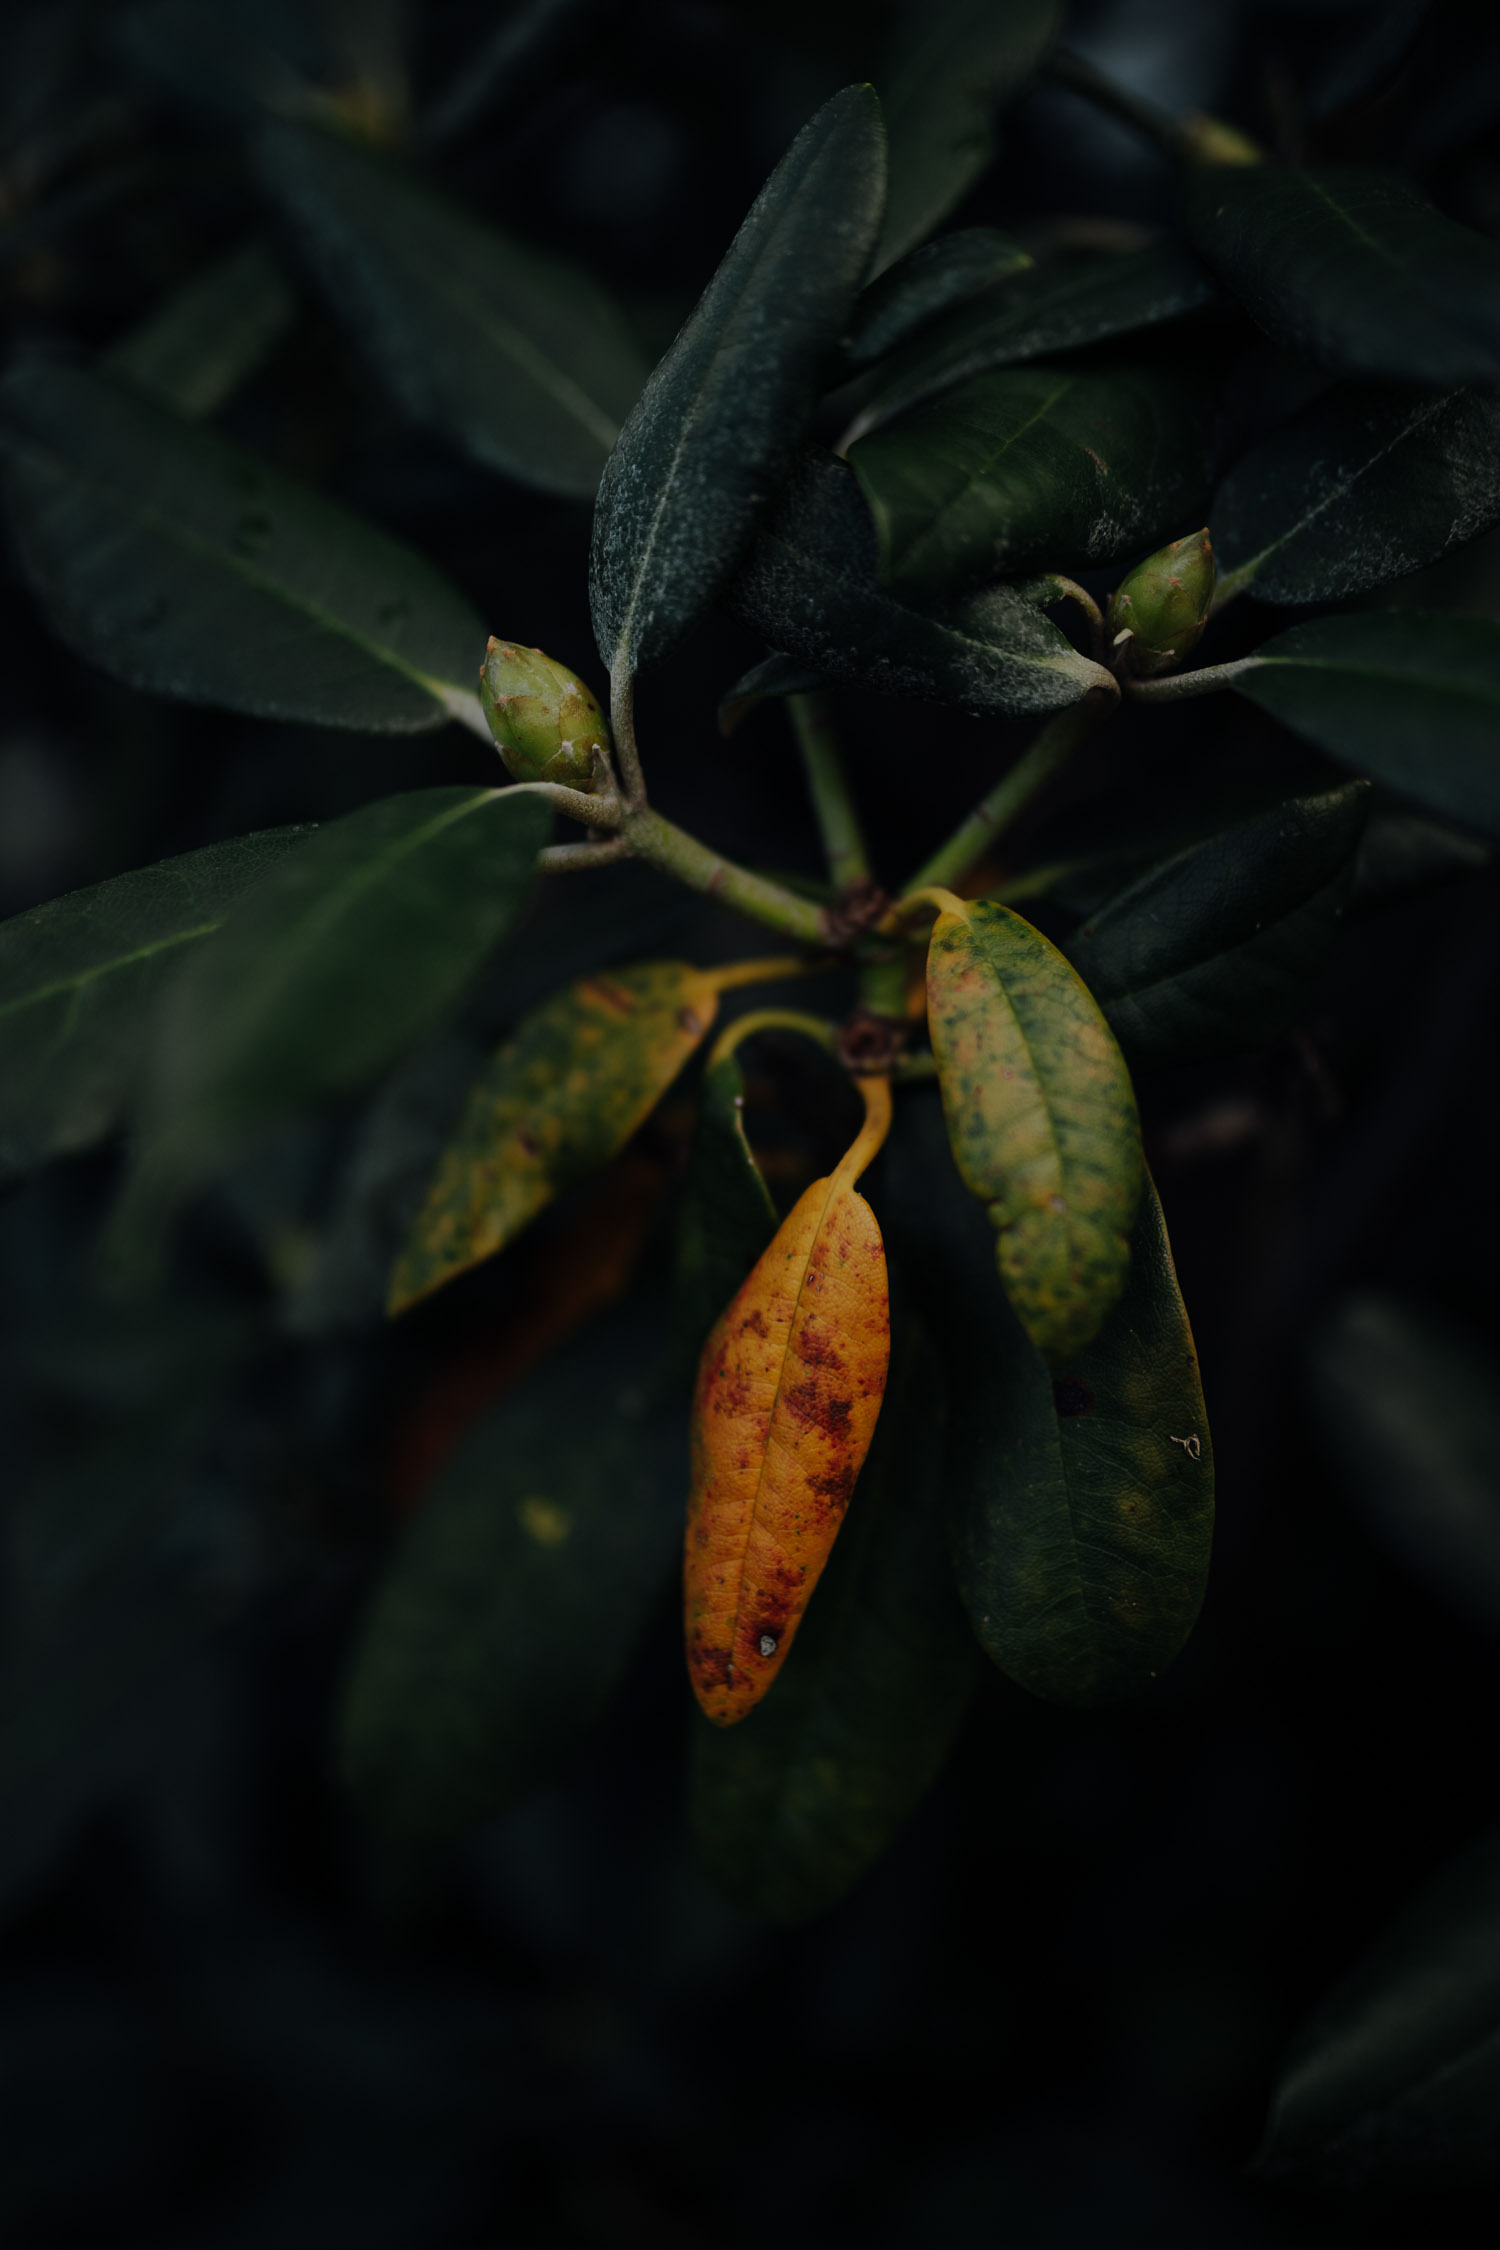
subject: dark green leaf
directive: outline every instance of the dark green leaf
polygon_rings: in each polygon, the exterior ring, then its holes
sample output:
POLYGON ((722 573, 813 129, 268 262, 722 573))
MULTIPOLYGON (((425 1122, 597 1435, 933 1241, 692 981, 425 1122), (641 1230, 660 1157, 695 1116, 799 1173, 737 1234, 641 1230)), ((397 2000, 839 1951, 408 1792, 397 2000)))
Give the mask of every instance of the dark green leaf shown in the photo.
POLYGON ((719 702, 718 715, 720 732, 727 737, 733 734, 749 711, 765 700, 821 690, 828 685, 827 674, 791 657, 773 653, 743 675, 719 702))
POLYGON ((1017 590, 1000 584, 928 611, 910 607, 879 587, 873 526, 851 471, 831 458, 808 457, 731 590, 731 605, 765 640, 828 677, 983 714, 1027 714, 1059 709, 1110 683, 1102 669, 1074 649, 1062 632, 1017 590))
POLYGON ((1132 1064, 1179 1062, 1233 1053, 1270 1042, 1296 1022, 1332 946, 1354 882, 1355 857, 1366 818, 1368 786, 1356 783, 1323 795, 1296 800, 1189 847, 1136 881, 1083 924, 1065 950, 1088 986, 1132 1064))
POLYGON ((833 1906, 887 1847, 939 1773, 975 1682, 979 1659, 956 1593, 942 1520, 937 1411, 943 1372, 930 1346, 904 1323, 877 1433, 838 1542, 780 1677, 762 1704, 732 1730, 697 1723, 694 1744, 692 1819, 698 1843, 716 1885, 734 1905, 778 1922, 801 1921, 833 1906))
POLYGON ((737 1056, 731 1052, 704 1071, 697 1123, 678 1222, 673 1315, 674 1334, 695 1362, 709 1331, 775 1234, 778 1216, 747 1139, 743 1121, 743 1077, 737 1056))
POLYGON ((1414 187, 1391 173, 1348 166, 1295 170, 1269 164, 1195 168, 1188 176, 1185 217, 1193 246, 1277 342, 1342 372, 1446 389, 1500 379, 1500 249, 1478 233, 1447 220, 1414 187))
POLYGON ((1347 385, 1318 401, 1239 461, 1218 489, 1210 525, 1222 581, 1250 584, 1261 599, 1278 603, 1339 601, 1417 570, 1500 520, 1500 393, 1463 391, 1440 396, 1347 385))
POLYGON ((1233 686, 1335 758, 1436 811, 1500 836, 1500 624, 1485 619, 1409 611, 1385 611, 1332 617, 1278 634, 1235 670, 1233 686))
POLYGON ((1122 253, 1093 253, 1049 260, 999 287, 988 288, 925 329, 881 370, 873 395, 862 407, 851 430, 851 441, 913 405, 987 370, 1046 357, 1161 324, 1204 306, 1214 294, 1213 285, 1198 263, 1176 243, 1165 241, 1122 253))
POLYGON ((1312 1395, 1329 1453, 1342 1472, 1351 1497, 1378 1537, 1455 1606, 1500 1633, 1500 1372, 1493 1357, 1465 1332, 1398 1300, 1371 1293, 1347 1299, 1312 1342, 1309 1369, 1312 1395))
POLYGON ((135 1073, 144 1026, 160 990, 184 954, 220 927, 234 900, 311 831, 291 828, 256 834, 179 857, 60 898, 0 925, 0 1173, 19 1171, 46 1158, 84 1148, 111 1129, 135 1073))
POLYGON ((843 369, 852 372, 868 367, 952 307, 1032 266, 1032 256, 1012 238, 992 228, 976 227, 945 235, 910 252, 863 290, 855 306, 848 333, 843 340, 843 369))
POLYGON ((989 0, 907 0, 895 25, 880 81, 890 127, 890 189, 878 263, 884 267, 925 239, 985 172, 995 151, 994 113, 1026 83, 1054 35, 1061 13, 1060 0, 1010 0, 1002 7, 989 0))
POLYGON ((181 968, 164 998, 141 1079, 137 1164, 116 1227, 120 1248, 137 1249, 155 1232, 166 1209, 272 1124, 311 1102, 365 1083, 442 1020, 518 910, 531 886, 536 855, 551 822, 546 801, 522 792, 449 787, 388 798, 323 828, 247 893, 216 937, 181 968))
POLYGON ((78 368, 32 364, 15 369, 0 388, 0 446, 8 456, 6 497, 26 574, 56 629, 80 653, 132 686, 253 714, 383 732, 421 731, 476 703, 485 630, 463 596, 425 560, 386 534, 205 430, 191 427, 140 395, 78 368))
POLYGON ((117 12, 111 35, 129 67, 221 125, 226 118, 240 124, 267 110, 298 107, 315 96, 330 61, 323 36, 325 18, 293 0, 140 0, 117 12))
POLYGON ((291 327, 296 311, 296 294, 269 246, 256 240, 242 247, 175 292, 158 310, 114 345, 101 362, 110 374, 180 414, 194 419, 213 415, 262 366, 291 327))
POLYGON ((846 328, 884 207, 884 127, 873 90, 854 85, 833 98, 805 127, 762 191, 688 321, 652 375, 607 465, 596 505, 590 591, 597 644, 612 673, 633 671, 665 654, 715 600, 751 541, 760 511, 793 458, 831 351, 846 328))
POLYGON ((1500 1833, 1491 1833, 1449 1867, 1410 1904, 1364 1958, 1339 1982, 1296 2037, 1282 2067, 1256 2169, 1269 2178, 1301 2178, 1336 2188, 1431 2190, 1463 2183, 1494 2182, 1500 2162, 1494 2119, 1500 2098, 1500 1833))
POLYGON ((920 1092, 903 1103, 886 1168, 892 1231, 914 1264, 926 1317, 943 1352, 951 1402, 943 1462, 960 1588, 979 1642, 1001 1670, 1033 1693, 1078 1706, 1140 1693, 1173 1659, 1190 1633, 1202 1600, 1212 1538, 1212 1450, 1193 1344, 1155 1194, 1148 1181, 1132 1240, 1128 1288, 1090 1347, 1049 1370, 1031 1348, 996 1281, 991 1230, 956 1178, 937 1101, 920 1092))
POLYGON ((1067 571, 1114 562, 1199 522, 1207 487, 1205 375, 1201 368, 1170 363, 1109 369, 1032 365, 978 375, 911 409, 854 445, 850 455, 876 521, 883 577, 903 592, 934 594, 963 584, 1041 567, 1067 571))
POLYGON ((659 1321, 638 1303, 611 1312, 570 1343, 473 1428, 444 1467, 392 1560, 363 1629, 345 1692, 339 1728, 342 1766, 365 1811, 386 1826, 435 1838, 475 1825, 547 1780, 596 1720, 622 1672, 677 1554, 687 1473, 686 1410, 681 1397, 653 1407, 649 1393, 660 1345, 659 1321))
POLYGON ((500 232, 438 195, 396 162, 329 133, 278 122, 264 129, 257 151, 258 177, 287 222, 292 241, 377 376, 414 420, 461 445, 476 461, 543 490, 592 498, 611 447, 643 384, 647 371, 616 307, 589 276, 500 232))
POLYGON ((1376 809, 1367 826, 1357 859, 1351 909, 1356 915, 1437 889, 1452 881, 1482 872, 1493 861, 1493 850, 1477 838, 1405 809, 1376 809))

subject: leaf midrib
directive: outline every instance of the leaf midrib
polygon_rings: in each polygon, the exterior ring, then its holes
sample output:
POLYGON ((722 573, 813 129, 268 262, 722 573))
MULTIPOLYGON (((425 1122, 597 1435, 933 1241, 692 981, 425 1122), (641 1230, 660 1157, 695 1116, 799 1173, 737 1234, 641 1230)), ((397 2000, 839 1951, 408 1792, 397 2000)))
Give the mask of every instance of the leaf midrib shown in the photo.
MULTIPOLYGON (((355 627, 281 580, 271 577, 231 551, 165 515, 129 491, 28 433, 23 457, 50 468, 53 474, 112 503, 141 527, 157 534, 192 556, 210 561, 231 577, 272 598, 284 608, 367 655, 418 688, 441 710, 446 708, 433 691, 433 675, 425 674, 387 645, 369 639, 355 627)), ((441 684, 464 694, 459 682, 446 681, 441 684)))
POLYGON ((99 961, 79 971, 0 1002, 0 1021, 32 1007, 42 1006, 49 1001, 78 993, 92 983, 187 943, 212 935, 223 925, 224 915, 217 920, 208 921, 139 945, 131 951, 99 961))
MULTIPOLYGON (((909 567, 944 530, 950 517, 967 503, 977 485, 989 477, 994 468, 1039 423, 1045 420, 1059 402, 1073 388, 1076 378, 1070 375, 1062 378, 1055 389, 1048 394, 1020 426, 1009 433, 971 469, 966 468, 961 486, 929 516, 923 529, 902 551, 899 564, 903 575, 909 574, 909 567)), ((893 553, 891 561, 894 568, 897 560, 893 553)))

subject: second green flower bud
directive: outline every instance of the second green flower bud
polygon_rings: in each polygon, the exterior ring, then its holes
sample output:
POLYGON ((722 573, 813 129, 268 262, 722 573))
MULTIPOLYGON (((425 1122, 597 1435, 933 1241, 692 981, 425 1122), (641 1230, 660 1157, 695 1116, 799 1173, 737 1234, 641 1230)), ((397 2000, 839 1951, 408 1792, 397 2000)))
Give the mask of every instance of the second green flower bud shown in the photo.
POLYGON ((481 700, 489 726, 508 771, 518 780, 560 783, 589 794, 594 790, 594 752, 610 750, 610 734, 598 701, 576 675, 541 652, 490 638, 481 675, 481 700))
POLYGON ((1215 567, 1209 534, 1206 529, 1166 545, 1131 572, 1109 600, 1106 632, 1113 647, 1127 631, 1134 637, 1129 649, 1131 666, 1138 674, 1149 676, 1173 669, 1195 647, 1207 621, 1215 584, 1215 567))

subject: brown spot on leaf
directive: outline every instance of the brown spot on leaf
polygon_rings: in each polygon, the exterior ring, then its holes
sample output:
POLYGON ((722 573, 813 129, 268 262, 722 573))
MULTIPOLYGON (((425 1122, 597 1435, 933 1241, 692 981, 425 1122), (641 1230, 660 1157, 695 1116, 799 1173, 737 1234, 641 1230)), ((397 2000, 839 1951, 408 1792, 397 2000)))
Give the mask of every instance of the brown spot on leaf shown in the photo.
POLYGON ((1093 1394, 1088 1385, 1077 1377, 1061 1377, 1054 1381, 1052 1388, 1056 1413, 1062 1418, 1071 1418, 1084 1415, 1091 1411, 1094 1403, 1093 1394))

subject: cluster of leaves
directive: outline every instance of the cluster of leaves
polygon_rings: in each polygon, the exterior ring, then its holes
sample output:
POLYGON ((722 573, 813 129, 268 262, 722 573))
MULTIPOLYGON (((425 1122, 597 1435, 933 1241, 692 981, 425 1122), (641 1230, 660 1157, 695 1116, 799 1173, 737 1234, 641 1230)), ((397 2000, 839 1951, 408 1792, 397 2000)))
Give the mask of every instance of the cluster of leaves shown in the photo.
MULTIPOLYGON (((1267 160, 1233 140, 1158 122, 1177 180, 1173 231, 1123 250, 941 228, 990 159, 994 118, 1058 45, 1055 0, 903 9, 889 52, 804 127, 655 371, 596 282, 444 199, 359 104, 256 84, 240 116, 276 248, 247 244, 93 365, 22 361, 0 386, 6 510, 18 555, 48 621, 81 655, 134 687, 263 717, 389 734, 488 724, 476 686, 487 626, 434 563, 219 435, 210 423, 293 317, 294 285, 320 293, 395 404, 486 470, 595 507, 591 600, 619 756, 582 852, 633 854, 779 928, 801 956, 705 970, 680 959, 557 958, 498 1053, 478 1058, 455 1132, 436 1122, 427 1199, 394 1259, 394 1312, 507 1248, 553 1198, 607 1171, 683 1074, 739 984, 834 964, 844 1063, 897 1098, 874 1186, 898 1312, 886 1407, 885 1245, 846 1160, 780 1217, 745 1133, 736 1023, 707 1060, 677 1214, 671 1290, 646 1255, 627 1306, 594 1317, 586 1289, 535 1372, 477 1422, 431 1484, 368 1612, 343 1701, 343 1763, 373 1816, 420 1835, 449 1835, 536 1785, 608 1700, 673 1562, 687 1482, 713 1583, 687 1570, 704 1707, 745 1724, 694 1739, 694 1819, 729 1895, 787 1920, 825 1907, 879 1854, 941 1766, 983 1654, 1032 1693, 1077 1705, 1140 1692, 1181 1648, 1203 1597, 1213 1461, 1190 1332, 1141 1144, 1131 1072, 1240 1051, 1295 1024, 1355 891, 1373 784, 1423 878, 1500 832, 1500 625, 1467 616, 1370 607, 1367 597, 1500 522, 1500 252, 1392 174, 1267 160), (1113 710, 1224 690, 1246 699, 1352 776, 1223 826, 1207 788, 1181 834, 1057 887, 1060 946, 998 899, 984 843, 1113 710), (791 697, 831 850, 828 892, 810 901, 681 835, 647 805, 633 734, 631 686, 717 608, 753 627, 768 655, 724 697, 727 726, 765 696, 791 697), (1041 742, 891 906, 871 875, 813 697, 846 681, 982 716, 1047 718, 1041 742), (1108 641, 1090 580, 1208 522, 1221 612, 1237 596, 1316 613, 1200 670, 1142 667, 1143 634, 1108 641), (684 1460, 686 1371, 701 1356, 696 1465, 684 1460), (866 1254, 870 1279, 850 1298, 838 1274, 866 1254)), ((371 1087, 446 1023, 498 947, 525 948, 531 887, 547 855, 556 795, 501 785, 413 790, 319 829, 246 836, 66 897, 0 930, 0 1155, 16 1171, 127 1130, 130 1160, 106 1255, 137 1286, 183 1205, 289 1117, 371 1087)), ((1273 2148, 1332 2145, 1346 2126, 1324 2051, 1289 2077, 1273 2148)), ((827 1047, 833 1022, 780 1010, 827 1047)))

